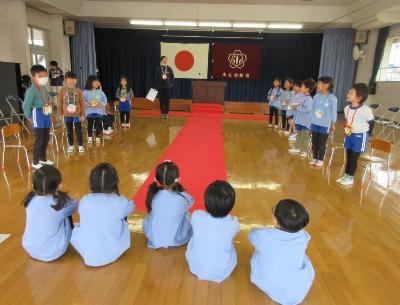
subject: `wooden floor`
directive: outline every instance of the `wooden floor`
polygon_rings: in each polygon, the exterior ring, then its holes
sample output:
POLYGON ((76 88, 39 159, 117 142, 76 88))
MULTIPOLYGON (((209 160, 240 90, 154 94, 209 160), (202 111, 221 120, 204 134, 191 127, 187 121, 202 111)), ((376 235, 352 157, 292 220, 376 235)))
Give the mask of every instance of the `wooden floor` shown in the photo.
MULTIPOLYGON (((0 173, 0 233, 12 235, 0 244, 0 305, 41 304, 65 304, 76 305, 93 304, 206 305, 228 304, 247 305, 275 304, 249 282, 250 260, 253 250, 247 239, 249 229, 269 223, 272 206, 281 198, 295 198, 307 206, 312 219, 307 229, 312 237, 308 252, 316 270, 315 282, 304 304, 323 305, 336 304, 340 305, 353 304, 358 305, 399 304, 400 270, 400 194, 399 153, 394 157, 391 189, 386 191, 386 174, 381 168, 375 167, 372 182, 360 184, 362 168, 358 172, 354 188, 344 188, 334 184, 341 171, 339 152, 331 170, 310 168, 305 160, 287 153, 288 146, 287 137, 267 129, 263 121, 224 120, 225 155, 228 178, 237 191, 237 203, 233 213, 240 218, 241 229, 235 240, 238 257, 238 265, 231 277, 221 284, 200 281, 189 272, 184 256, 185 247, 157 251, 148 249, 141 228, 144 213, 135 213, 129 220, 132 233, 132 247, 116 262, 108 266, 96 269, 85 267, 77 253, 71 247, 64 257, 52 263, 42 263, 30 259, 20 245, 25 222, 25 210, 19 204, 29 188, 30 178, 23 163, 20 170, 9 158, 6 170, 0 173)), ((64 189, 77 199, 88 192, 88 175, 92 167, 101 160, 115 164, 121 179, 121 192, 128 197, 133 196, 185 122, 186 118, 171 118, 167 123, 152 117, 136 117, 134 126, 130 131, 120 132, 99 149, 94 144, 86 154, 69 156, 62 152, 57 160, 64 179, 64 189)))

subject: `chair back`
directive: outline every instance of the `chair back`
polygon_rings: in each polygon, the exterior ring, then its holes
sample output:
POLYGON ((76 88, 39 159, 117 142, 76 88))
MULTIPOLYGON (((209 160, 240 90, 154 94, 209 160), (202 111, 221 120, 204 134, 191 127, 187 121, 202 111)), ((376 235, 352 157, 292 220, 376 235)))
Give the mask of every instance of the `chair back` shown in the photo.
POLYGON ((377 138, 375 138, 371 140, 371 148, 375 150, 378 150, 385 153, 390 154, 392 153, 393 143, 389 141, 383 139, 377 138))

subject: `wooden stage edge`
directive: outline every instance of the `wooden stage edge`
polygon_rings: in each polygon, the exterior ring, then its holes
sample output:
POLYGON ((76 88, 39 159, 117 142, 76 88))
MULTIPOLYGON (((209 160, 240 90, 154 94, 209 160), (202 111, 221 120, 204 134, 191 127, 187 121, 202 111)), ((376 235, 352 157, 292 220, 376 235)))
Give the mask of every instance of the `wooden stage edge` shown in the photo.
MULTIPOLYGON (((264 102, 251 102, 229 101, 225 101, 223 105, 223 113, 228 114, 237 114, 260 115, 268 115, 268 105, 264 102)), ((133 98, 133 109, 144 110, 159 110, 159 101, 157 98, 154 103, 144 98, 133 98)), ((173 111, 192 112, 192 100, 188 99, 170 99, 170 110, 173 111)))

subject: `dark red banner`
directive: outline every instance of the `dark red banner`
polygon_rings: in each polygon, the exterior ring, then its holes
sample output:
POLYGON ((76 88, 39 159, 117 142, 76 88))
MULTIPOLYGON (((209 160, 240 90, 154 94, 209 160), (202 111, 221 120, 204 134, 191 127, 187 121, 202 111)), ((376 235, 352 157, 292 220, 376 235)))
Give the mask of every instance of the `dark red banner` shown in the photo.
POLYGON ((244 79, 259 80, 260 78, 261 64, 262 44, 249 44, 245 45, 241 44, 222 44, 214 43, 212 46, 212 73, 211 77, 214 79, 244 79))

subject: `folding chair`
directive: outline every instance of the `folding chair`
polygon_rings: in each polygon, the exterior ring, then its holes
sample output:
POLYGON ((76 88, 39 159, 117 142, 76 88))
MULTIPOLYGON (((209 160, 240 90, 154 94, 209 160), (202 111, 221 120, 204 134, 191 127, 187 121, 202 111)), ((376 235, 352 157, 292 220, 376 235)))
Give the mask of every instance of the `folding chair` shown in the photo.
POLYGON ((347 162, 346 161, 346 151, 344 147, 344 143, 343 140, 339 142, 335 140, 335 133, 336 132, 332 131, 329 137, 328 142, 328 149, 332 150, 331 151, 330 159, 329 160, 328 167, 330 167, 332 163, 333 158, 336 151, 336 150, 341 149, 343 150, 343 163, 347 162))
POLYGON ((365 154, 360 156, 359 161, 367 163, 363 177, 363 181, 368 170, 367 167, 369 167, 370 174, 369 178, 371 181, 372 173, 372 164, 386 164, 387 168, 387 187, 391 186, 390 185, 390 164, 392 152, 393 144, 389 141, 383 139, 375 138, 370 141, 371 149, 369 154, 365 155, 365 154), (375 154, 376 151, 386 154, 386 158, 380 157, 375 154))
POLYGON ((12 104, 22 104, 22 100, 18 97, 13 96, 10 95, 5 98, 5 103, 9 106, 10 110, 10 116, 8 119, 10 120, 10 124, 12 124, 15 118, 19 124, 21 124, 23 130, 25 130, 30 136, 30 132, 25 123, 25 118, 24 114, 19 112, 20 111, 14 108, 16 107, 12 104))
POLYGON ((17 153, 17 162, 19 162, 20 153, 20 149, 24 149, 28 169, 30 170, 31 167, 27 151, 27 149, 22 143, 21 139, 20 134, 22 130, 20 125, 18 124, 11 124, 6 126, 5 126, 1 129, 2 143, 3 150, 2 157, 2 167, 4 170, 5 166, 5 153, 7 148, 18 148, 17 153))
POLYGON ((57 135, 61 135, 62 143, 64 140, 65 132, 65 128, 63 124, 63 122, 60 122, 55 115, 51 115, 51 119, 50 138, 50 143, 52 147, 55 145, 57 154, 58 153, 60 153, 59 145, 58 142, 57 135))
POLYGON ((390 128, 391 130, 397 124, 397 120, 400 119, 400 107, 395 106, 393 107, 389 107, 385 113, 387 113, 386 118, 383 117, 381 121, 377 121, 375 122, 379 124, 383 126, 382 127, 381 131, 377 134, 377 138, 381 138, 386 139, 391 132, 390 128), (388 133, 385 132, 388 131, 388 133))
POLYGON ((368 105, 371 109, 373 112, 375 120, 376 119, 380 117, 380 114, 379 113, 381 108, 381 104, 375 103, 373 104, 368 105))

